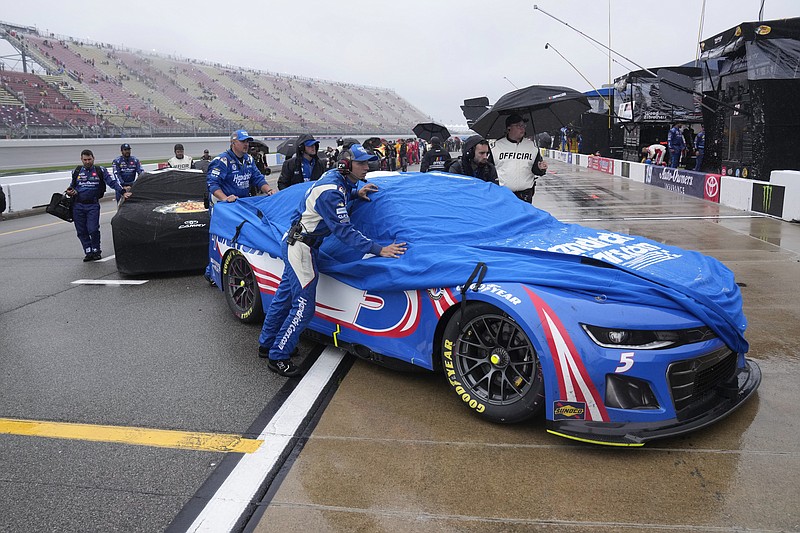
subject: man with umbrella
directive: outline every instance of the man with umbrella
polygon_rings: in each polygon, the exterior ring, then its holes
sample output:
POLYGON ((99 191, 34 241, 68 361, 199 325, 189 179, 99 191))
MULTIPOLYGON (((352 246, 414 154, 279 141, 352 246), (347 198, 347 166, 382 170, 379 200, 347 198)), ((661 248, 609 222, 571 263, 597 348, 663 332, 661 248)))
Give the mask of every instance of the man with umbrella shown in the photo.
POLYGON ((535 192, 536 179, 546 173, 548 166, 543 160, 535 143, 530 139, 525 137, 526 133, 526 121, 518 114, 510 114, 505 118, 506 135, 502 138, 492 141, 490 147, 494 158, 500 185, 508 187, 519 198, 527 203, 531 203, 535 192))
POLYGON ((310 181, 317 181, 326 170, 318 156, 318 152, 320 143, 309 134, 302 134, 298 136, 296 143, 296 152, 291 158, 284 161, 278 181, 278 189, 282 190, 292 185, 310 181))
POLYGON ((438 136, 433 136, 431 139, 431 148, 426 152, 421 161, 420 172, 437 171, 446 171, 448 164, 452 158, 449 152, 442 147, 441 140, 438 136))

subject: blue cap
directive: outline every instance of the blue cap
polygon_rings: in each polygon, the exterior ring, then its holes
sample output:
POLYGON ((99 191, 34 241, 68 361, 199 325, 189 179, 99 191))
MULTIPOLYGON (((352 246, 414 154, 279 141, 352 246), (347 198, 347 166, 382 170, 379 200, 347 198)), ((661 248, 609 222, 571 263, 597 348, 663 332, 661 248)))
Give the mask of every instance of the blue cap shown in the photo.
POLYGON ((126 143, 125 143, 121 145, 121 150, 130 150, 131 148, 130 144, 126 143))
POLYGON ((311 138, 309 139, 308 139, 303 142, 304 146, 312 146, 319 143, 320 142, 312 138, 311 138))
POLYGON ((232 133, 230 138, 231 140, 248 141, 252 141, 253 139, 246 130, 240 129, 232 133))
POLYGON ((366 151, 361 144, 354 144, 350 146, 349 150, 352 154, 351 160, 360 162, 369 161, 375 161, 379 159, 377 155, 371 154, 366 151))

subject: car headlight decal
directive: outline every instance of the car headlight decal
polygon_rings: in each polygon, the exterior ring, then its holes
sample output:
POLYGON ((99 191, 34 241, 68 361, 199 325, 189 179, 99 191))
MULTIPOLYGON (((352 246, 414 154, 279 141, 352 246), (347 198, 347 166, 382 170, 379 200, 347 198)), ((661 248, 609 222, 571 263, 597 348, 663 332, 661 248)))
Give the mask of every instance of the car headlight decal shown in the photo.
POLYGON ((705 326, 697 328, 691 328, 676 330, 639 330, 620 328, 610 328, 595 326, 587 324, 580 324, 587 334, 597 345, 607 348, 647 350, 665 349, 712 339, 716 337, 712 330, 705 326))

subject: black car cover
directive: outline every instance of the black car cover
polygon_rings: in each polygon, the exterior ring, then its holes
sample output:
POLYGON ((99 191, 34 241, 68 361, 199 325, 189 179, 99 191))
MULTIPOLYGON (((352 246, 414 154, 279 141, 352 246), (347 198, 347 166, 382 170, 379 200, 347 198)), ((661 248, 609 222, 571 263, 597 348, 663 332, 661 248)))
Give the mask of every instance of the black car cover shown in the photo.
POLYGON ((117 267, 121 274, 134 274, 196 270, 204 268, 208 262, 208 243, 209 213, 204 204, 207 189, 205 172, 197 170, 167 169, 141 175, 132 186, 132 196, 121 202, 117 212, 111 221, 117 267))

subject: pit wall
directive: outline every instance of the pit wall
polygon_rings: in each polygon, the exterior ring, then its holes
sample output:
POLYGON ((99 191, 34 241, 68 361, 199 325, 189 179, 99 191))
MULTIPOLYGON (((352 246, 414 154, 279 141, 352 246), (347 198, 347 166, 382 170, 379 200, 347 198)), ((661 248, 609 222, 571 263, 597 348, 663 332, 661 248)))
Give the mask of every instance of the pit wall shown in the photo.
MULTIPOLYGON (((7 197, 7 207, 6 214, 16 214, 23 213, 37 207, 42 207, 48 203, 53 193, 62 192, 70 185, 72 171, 65 171, 51 172, 40 174, 30 174, 6 177, 0 182, 7 197)), ((266 154, 266 164, 271 167, 280 167, 286 159, 282 154, 266 154)), ((143 164, 144 171, 151 171, 166 167, 166 163, 161 164, 143 164)), ((107 169, 111 172, 110 166, 104 165, 107 169)), ((113 193, 109 197, 114 198, 113 193)))
POLYGON ((737 209, 765 214, 793 222, 800 222, 800 171, 788 170, 772 171, 769 182, 765 182, 731 176, 668 168, 659 166, 547 149, 542 149, 543 156, 566 163, 587 168, 663 188, 671 191, 704 199, 737 209))

